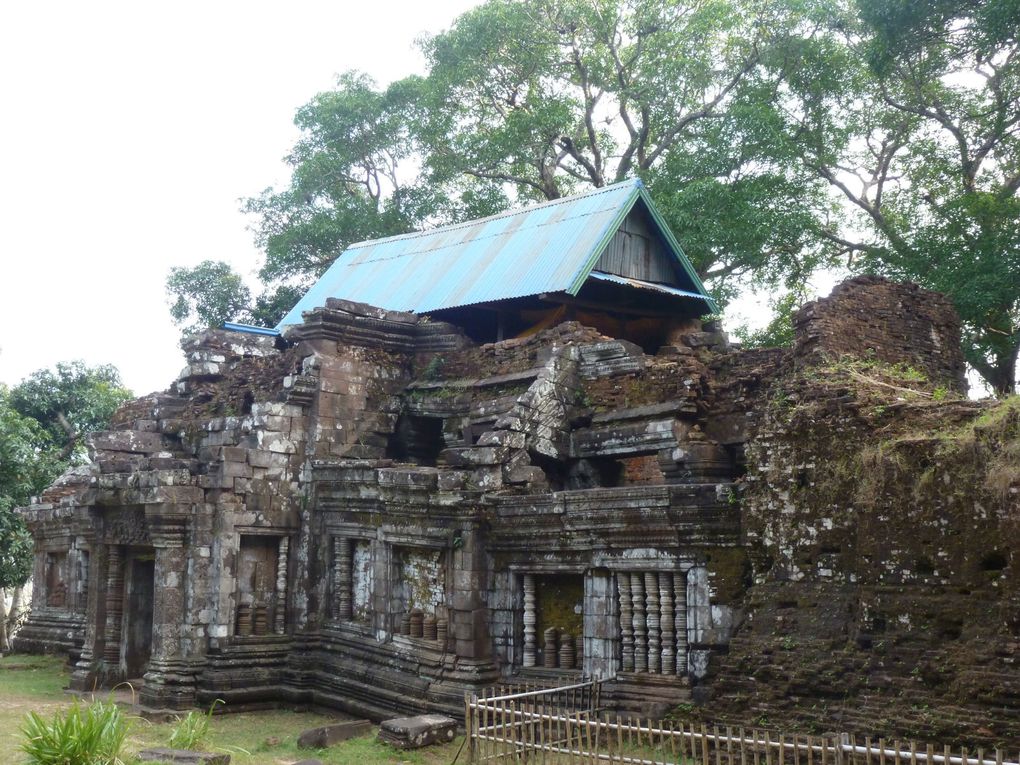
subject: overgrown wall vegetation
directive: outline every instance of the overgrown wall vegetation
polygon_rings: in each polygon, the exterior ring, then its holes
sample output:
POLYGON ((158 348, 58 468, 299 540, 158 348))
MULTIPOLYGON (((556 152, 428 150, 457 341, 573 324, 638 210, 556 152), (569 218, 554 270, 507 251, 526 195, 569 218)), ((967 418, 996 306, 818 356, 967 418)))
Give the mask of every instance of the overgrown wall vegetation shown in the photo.
POLYGON ((743 489, 743 527, 755 583, 744 602, 744 619, 713 682, 712 716, 810 731, 839 731, 984 745, 1020 743, 1020 578, 1017 548, 1020 532, 1020 399, 977 402, 962 399, 915 367, 865 358, 820 356, 765 388, 757 405, 757 426, 747 446, 748 469, 743 489))

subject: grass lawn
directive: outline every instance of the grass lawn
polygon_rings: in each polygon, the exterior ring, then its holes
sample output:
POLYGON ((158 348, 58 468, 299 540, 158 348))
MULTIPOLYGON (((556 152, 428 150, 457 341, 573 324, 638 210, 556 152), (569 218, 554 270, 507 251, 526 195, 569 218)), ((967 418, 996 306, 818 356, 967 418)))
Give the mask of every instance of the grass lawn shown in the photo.
MULTIPOLYGON (((330 723, 336 719, 327 714, 275 710, 271 711, 216 715, 211 721, 209 736, 201 748, 205 751, 223 751, 231 753, 231 765, 289 765, 300 760, 314 757, 329 765, 377 765, 406 763, 410 765, 449 765, 460 747, 460 737, 450 744, 406 752, 378 743, 373 734, 346 742, 325 750, 297 750, 296 743, 297 736, 306 729, 330 723)), ((72 698, 63 691, 68 681, 68 671, 62 658, 14 655, 0 659, 0 761, 5 765, 19 765, 25 761, 18 748, 21 739, 20 728, 27 712, 34 711, 47 719, 72 703, 72 698)), ((124 762, 133 763, 137 752, 145 747, 166 746, 174 723, 154 723, 132 716, 124 762)), ((461 753, 459 762, 466 763, 465 753, 461 753)))

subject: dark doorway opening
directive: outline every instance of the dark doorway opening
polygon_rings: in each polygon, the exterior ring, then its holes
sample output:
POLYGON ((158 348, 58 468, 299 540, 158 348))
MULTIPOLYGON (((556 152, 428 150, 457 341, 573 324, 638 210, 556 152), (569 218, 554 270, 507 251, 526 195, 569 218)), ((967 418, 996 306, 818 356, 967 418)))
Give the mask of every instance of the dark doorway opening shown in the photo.
POLYGON ((125 665, 125 678, 130 679, 141 678, 145 673, 151 655, 154 595, 154 559, 150 556, 142 555, 129 559, 128 584, 124 614, 125 622, 123 661, 125 665))

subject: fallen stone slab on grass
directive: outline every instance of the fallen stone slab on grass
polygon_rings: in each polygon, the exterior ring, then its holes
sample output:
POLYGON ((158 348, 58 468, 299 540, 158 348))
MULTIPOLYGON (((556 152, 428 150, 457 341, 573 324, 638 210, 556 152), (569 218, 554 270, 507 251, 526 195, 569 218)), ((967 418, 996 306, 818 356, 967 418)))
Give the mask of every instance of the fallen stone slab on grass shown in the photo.
POLYGON ((372 729, 372 723, 367 720, 353 720, 315 728, 305 731, 299 736, 297 744, 298 748, 311 749, 326 748, 355 737, 363 735, 372 729))
POLYGON ((165 748, 143 749, 137 756, 143 762, 166 762, 184 765, 229 765, 231 759, 229 754, 224 754, 165 748))
POLYGON ((455 737, 457 723, 454 719, 441 715, 427 714, 410 717, 396 718, 382 722, 380 726, 379 740, 399 748, 408 749, 418 748, 437 743, 447 743, 455 737))
POLYGON ((292 765, 323 765, 322 761, 317 759, 306 759, 295 763, 292 765))

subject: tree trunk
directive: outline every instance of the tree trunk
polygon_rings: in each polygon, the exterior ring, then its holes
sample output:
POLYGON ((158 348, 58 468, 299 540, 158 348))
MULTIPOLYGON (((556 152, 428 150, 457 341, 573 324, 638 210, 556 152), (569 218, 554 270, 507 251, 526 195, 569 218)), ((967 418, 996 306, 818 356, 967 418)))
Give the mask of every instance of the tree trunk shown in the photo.
POLYGON ((6 620, 6 628, 9 639, 12 639, 20 619, 23 608, 24 594, 24 589, 25 585, 19 585, 14 590, 12 597, 12 604, 6 620))
POLYGON ((6 590, 0 587, 0 656, 10 651, 8 636, 6 606, 6 590))

